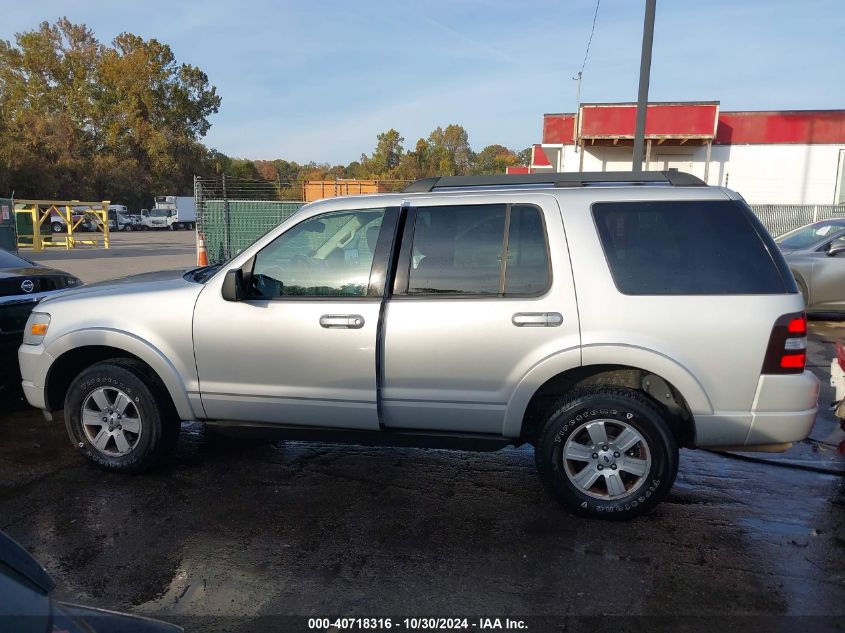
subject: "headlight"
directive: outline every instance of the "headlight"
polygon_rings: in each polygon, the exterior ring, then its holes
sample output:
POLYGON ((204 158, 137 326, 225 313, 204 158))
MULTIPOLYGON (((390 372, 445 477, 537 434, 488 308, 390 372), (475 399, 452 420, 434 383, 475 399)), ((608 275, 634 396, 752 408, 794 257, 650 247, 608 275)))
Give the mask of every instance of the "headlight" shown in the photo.
POLYGON ((75 287, 83 284, 82 283, 81 280, 75 277, 68 277, 66 281, 67 288, 68 287, 75 287))
POLYGON ((50 315, 46 313, 33 312, 29 317, 25 329, 24 334, 23 343, 29 345, 39 345, 43 340, 47 332, 50 322, 50 315))

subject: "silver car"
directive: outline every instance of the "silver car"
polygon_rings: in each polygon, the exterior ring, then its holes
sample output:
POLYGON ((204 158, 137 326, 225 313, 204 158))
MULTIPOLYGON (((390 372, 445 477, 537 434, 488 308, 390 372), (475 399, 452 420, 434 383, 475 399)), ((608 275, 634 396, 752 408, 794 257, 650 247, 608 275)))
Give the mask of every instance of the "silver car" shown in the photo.
POLYGON ((817 411, 818 380, 806 369, 806 323, 801 295, 774 241, 738 195, 679 172, 653 172, 434 178, 416 182, 402 193, 336 198, 312 203, 225 264, 190 271, 153 274, 88 287, 42 303, 30 319, 19 357, 28 402, 50 414, 62 409, 71 440, 83 456, 109 471, 140 472, 153 466, 177 441, 181 420, 200 420, 222 433, 258 432, 299 439, 487 450, 528 443, 533 445, 540 477, 554 497, 577 514, 620 519, 643 514, 664 498, 676 478, 680 446, 782 451, 808 435, 817 411))
POLYGON ((784 255, 805 300, 807 311, 816 312, 845 311, 845 217, 816 222, 799 228, 774 239, 784 255))

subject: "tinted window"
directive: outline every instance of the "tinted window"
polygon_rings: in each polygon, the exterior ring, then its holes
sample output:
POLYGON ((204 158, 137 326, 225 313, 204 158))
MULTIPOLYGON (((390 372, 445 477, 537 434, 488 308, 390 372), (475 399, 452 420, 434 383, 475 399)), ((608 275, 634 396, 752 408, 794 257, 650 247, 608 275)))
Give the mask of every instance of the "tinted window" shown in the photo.
POLYGON ((418 208, 416 217, 411 267, 409 274, 409 294, 468 294, 495 295, 500 293, 500 278, 504 240, 506 205, 473 205, 418 208))
POLYGON ((536 207, 514 205, 511 209, 508 242, 508 252, 505 279, 505 294, 537 294, 543 292, 549 285, 549 263, 544 226, 540 210, 536 207))
POLYGON ((683 202, 662 201, 626 203, 598 203, 593 205, 593 214, 604 251, 617 287, 625 294, 772 294, 788 292, 786 284, 764 242, 752 224, 744 207, 730 201, 715 201, 683 202))
POLYGON ((408 290, 409 294, 476 295, 511 295, 540 294, 547 289, 550 280, 549 259, 544 226, 540 209, 529 205, 458 205, 443 207, 426 207, 417 209, 408 290), (505 250, 504 233, 508 225, 507 257, 502 257, 505 250))
POLYGON ((250 282, 252 298, 358 296, 362 297, 366 295, 373 258, 385 209, 327 213, 304 221, 282 234, 257 254, 250 282))

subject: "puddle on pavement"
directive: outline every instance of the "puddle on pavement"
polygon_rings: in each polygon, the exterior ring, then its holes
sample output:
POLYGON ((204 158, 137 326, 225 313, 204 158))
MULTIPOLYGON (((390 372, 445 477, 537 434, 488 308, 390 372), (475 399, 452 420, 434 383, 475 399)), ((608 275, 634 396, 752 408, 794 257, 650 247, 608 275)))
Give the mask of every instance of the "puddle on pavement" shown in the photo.
POLYGON ((755 518, 745 518, 740 521, 742 525, 749 529, 747 534, 752 537, 769 539, 772 535, 795 538, 797 537, 806 538, 813 536, 813 528, 807 524, 788 521, 778 521, 755 518))

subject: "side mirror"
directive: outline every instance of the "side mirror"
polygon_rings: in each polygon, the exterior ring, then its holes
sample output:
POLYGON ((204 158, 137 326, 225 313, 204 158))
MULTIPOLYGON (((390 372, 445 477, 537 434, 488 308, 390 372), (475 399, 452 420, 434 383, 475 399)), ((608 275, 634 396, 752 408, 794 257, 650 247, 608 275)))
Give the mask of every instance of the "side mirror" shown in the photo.
POLYGON ((829 247, 826 252, 828 257, 834 257, 845 250, 845 243, 831 243, 829 247))
POLYGON ((244 296, 243 285, 243 273, 241 269, 231 269, 226 273, 222 287, 221 293, 224 300, 235 302, 243 300, 244 296))

